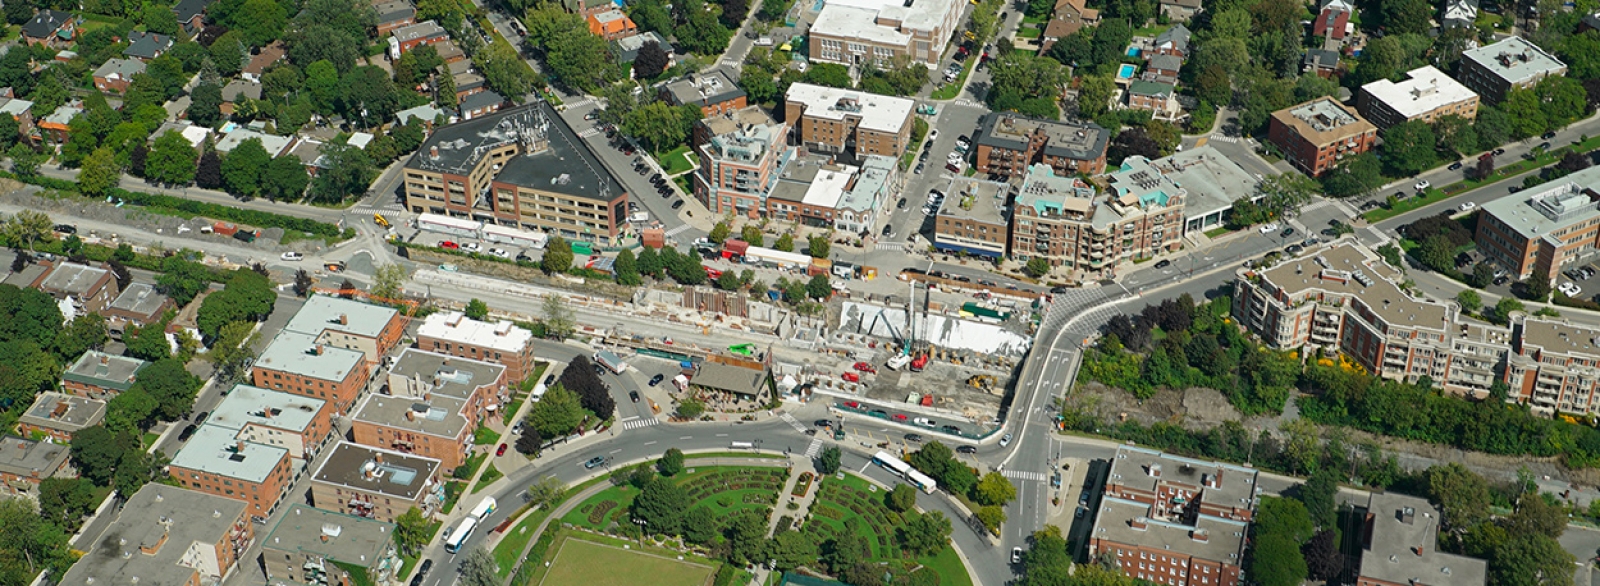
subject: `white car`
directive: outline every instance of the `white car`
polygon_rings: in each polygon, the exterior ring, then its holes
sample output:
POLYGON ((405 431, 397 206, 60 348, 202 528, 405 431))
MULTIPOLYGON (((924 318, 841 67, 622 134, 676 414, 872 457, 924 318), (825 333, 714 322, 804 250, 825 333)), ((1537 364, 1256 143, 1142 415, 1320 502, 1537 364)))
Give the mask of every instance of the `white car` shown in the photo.
POLYGON ((463 244, 462 249, 471 252, 480 252, 482 249, 481 244, 475 242, 463 244))
POLYGON ((1261 234, 1269 234, 1278 230, 1279 227, 1277 223, 1269 223, 1261 226, 1259 230, 1261 234))
POLYGON ((1459 205, 1458 209, 1463 212, 1472 210, 1476 208, 1476 202, 1465 202, 1459 205))
POLYGON ((1415 187, 1417 191, 1422 191, 1427 189, 1431 186, 1430 182, 1424 179, 1420 179, 1415 183, 1415 187))
POLYGON ((502 258, 510 258, 509 252, 503 249, 499 248, 490 248, 490 254, 502 258))
POLYGON ((933 129, 928 132, 924 142, 931 143, 936 140, 939 134, 938 129, 933 129))
POLYGON ((298 252, 285 252, 280 256, 281 260, 286 261, 299 261, 304 258, 303 254, 298 252))
POLYGON ((1023 549, 1020 547, 1014 547, 1011 553, 1011 564, 1017 564, 1021 563, 1023 555, 1023 549))
POLYGON ((1558 286, 1558 290, 1565 295, 1569 297, 1576 297, 1581 294, 1581 288, 1574 283, 1568 281, 1562 283, 1558 286))

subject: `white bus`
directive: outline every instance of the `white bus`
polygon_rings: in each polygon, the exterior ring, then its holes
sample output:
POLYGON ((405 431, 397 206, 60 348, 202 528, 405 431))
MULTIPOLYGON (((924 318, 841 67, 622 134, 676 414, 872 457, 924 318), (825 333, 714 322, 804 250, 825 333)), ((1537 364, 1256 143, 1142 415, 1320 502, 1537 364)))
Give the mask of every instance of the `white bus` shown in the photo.
POLYGON ((497 510, 497 502, 493 497, 487 496, 470 512, 469 517, 481 522, 489 515, 497 510))
POLYGON ((937 488, 936 482, 931 478, 919 472, 906 463, 884 451, 879 451, 872 457, 872 462, 891 471, 924 492, 930 494, 937 488))
POLYGON ((460 525, 451 533, 444 543, 446 551, 453 554, 458 552, 477 526, 477 519, 469 517, 462 521, 460 525))

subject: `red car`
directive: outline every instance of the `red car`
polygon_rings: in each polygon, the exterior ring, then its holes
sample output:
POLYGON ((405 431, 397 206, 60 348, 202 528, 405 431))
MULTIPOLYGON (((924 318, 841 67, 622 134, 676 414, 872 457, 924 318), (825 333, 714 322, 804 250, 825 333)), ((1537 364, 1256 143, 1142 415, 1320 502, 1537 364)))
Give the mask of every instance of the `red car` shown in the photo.
POLYGON ((853 365, 854 369, 862 372, 875 374, 877 371, 875 367, 869 363, 865 362, 858 362, 853 365))
POLYGON ((722 271, 708 266, 704 266, 702 267, 709 278, 714 280, 720 278, 722 271))
POLYGON ((847 372, 843 373, 842 377, 845 381, 854 382, 860 382, 860 376, 853 372, 847 372))
POLYGON ((509 445, 505 443, 501 443, 498 447, 495 456, 503 456, 507 449, 509 445))
POLYGON ((856 408, 860 408, 860 403, 852 401, 847 403, 846 401, 845 406, 853 409, 856 408))
POLYGON ((904 414, 898 414, 898 413, 893 415, 893 418, 898 421, 903 421, 907 420, 907 416, 904 414))
POLYGON ((446 240, 440 243, 440 247, 445 249, 454 250, 459 250, 461 246, 453 241, 446 240))

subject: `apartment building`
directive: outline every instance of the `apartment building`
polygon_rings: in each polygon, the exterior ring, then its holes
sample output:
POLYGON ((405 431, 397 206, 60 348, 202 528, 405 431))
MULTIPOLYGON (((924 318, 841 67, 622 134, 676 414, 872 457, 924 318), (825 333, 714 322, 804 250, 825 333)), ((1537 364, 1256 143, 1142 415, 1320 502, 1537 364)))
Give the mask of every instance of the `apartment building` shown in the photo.
POLYGON ((736 215, 751 218, 759 217, 765 208, 766 201, 784 171, 796 155, 795 149, 787 145, 788 125, 773 121, 760 107, 748 107, 696 121, 693 143, 700 156, 701 165, 693 175, 694 196, 716 216, 736 215))
POLYGON ((1513 322, 1519 336, 1518 343, 1513 346, 1506 369, 1506 381, 1511 388, 1507 401, 1527 404, 1534 412, 1549 415, 1559 412, 1578 414, 1600 413, 1600 352, 1600 330, 1542 318, 1524 316, 1513 322))
POLYGON ((169 475, 185 488, 243 501, 247 504, 247 512, 253 519, 264 520, 270 517, 297 479, 303 462, 292 457, 287 448, 238 439, 240 430, 206 422, 198 428, 168 466, 169 475))
POLYGON ((516 326, 510 321, 487 322, 470 319, 459 312, 439 312, 428 316, 417 330, 416 348, 435 353, 500 364, 506 367, 505 377, 510 383, 520 382, 535 371, 535 358, 532 332, 516 326))
POLYGON ((1249 525, 1258 504, 1256 470, 1235 465, 1197 460, 1124 445, 1112 460, 1089 539, 1089 556, 1112 555, 1124 575, 1155 583, 1182 586, 1232 586, 1239 583, 1249 525))
POLYGON ((36 434, 52 438, 55 442, 63 444, 70 442, 74 434, 83 429, 99 424, 104 418, 108 406, 105 401, 51 391, 41 393, 18 419, 18 434, 29 437, 36 434))
POLYGON ((1321 348, 1340 351, 1371 372, 1382 377, 1413 382, 1426 375, 1449 392, 1483 398, 1496 379, 1495 368, 1505 363, 1512 336, 1510 329, 1462 318, 1455 304, 1413 298, 1397 284, 1403 277, 1366 247, 1343 240, 1265 269, 1239 269, 1235 287, 1233 314, 1242 326, 1274 348, 1321 348))
POLYGON ((877 155, 865 157, 847 189, 842 194, 835 206, 833 229, 845 233, 858 234, 874 230, 878 217, 889 214, 891 200, 901 191, 906 177, 900 169, 896 158, 877 155))
POLYGON ((1385 78, 1362 86, 1358 100, 1358 112, 1382 130, 1409 121, 1433 122, 1442 116, 1455 115, 1470 120, 1475 119, 1479 105, 1478 95, 1431 65, 1411 70, 1406 80, 1397 83, 1385 78))
POLYGON ((834 63, 848 66, 885 65, 897 57, 904 56, 914 63, 920 63, 937 70, 945 46, 959 29, 965 4, 958 0, 835 0, 824 5, 809 28, 809 57, 812 62, 834 63))
POLYGON ((85 313, 97 313, 109 306, 120 292, 116 278, 107 266, 97 267, 71 262, 63 262, 52 266, 50 271, 38 285, 39 289, 59 301, 69 302, 75 311, 85 313))
POLYGON ((96 350, 89 350, 82 355, 62 373, 62 385, 65 390, 80 397, 108 400, 132 387, 138 374, 149 363, 135 358, 112 355, 96 350))
POLYGON ((732 113, 747 107, 747 93, 737 85, 733 75, 725 68, 716 68, 708 71, 692 73, 663 84, 660 91, 661 99, 672 105, 694 105, 699 107, 703 117, 714 117, 732 113))
POLYGON ((1458 73, 1458 77, 1461 82, 1491 104, 1502 102, 1512 88, 1530 88, 1546 77, 1564 75, 1568 67, 1555 56, 1519 36, 1513 36, 1494 43, 1462 52, 1458 73))
POLYGON ((1101 194, 1080 180, 1058 176, 1047 165, 1037 164, 1029 168, 1021 183, 1013 209, 1012 254, 1019 258, 1044 257, 1055 267, 1065 267, 1075 280, 1083 281, 1113 278, 1119 262, 1150 257, 1179 248, 1184 224, 1184 206, 1188 193, 1145 158, 1134 156, 1126 159, 1120 170, 1108 176, 1108 190, 1101 194))
POLYGON ((1479 250, 1518 280, 1531 277, 1553 279, 1568 265, 1593 260, 1600 244, 1600 168, 1589 168, 1522 192, 1508 195, 1483 204, 1475 235, 1479 250))
POLYGON ((1111 133, 1094 123, 1076 124, 1029 118, 1012 113, 995 112, 985 116, 975 137, 975 166, 978 171, 1004 179, 1025 173, 1030 166, 1041 163, 1049 166, 1062 175, 1082 174, 1093 175, 1104 173, 1106 166, 1106 153, 1111 133))
POLYGON ((415 23, 416 9, 409 0, 379 0, 372 3, 376 15, 374 32, 379 39, 388 36, 395 30, 415 23))
POLYGON ((175 303, 167 296, 161 293, 152 284, 133 282, 119 294, 108 307, 104 308, 100 313, 107 318, 109 331, 113 338, 120 339, 128 327, 142 327, 146 325, 159 322, 168 310, 175 308, 175 303))
POLYGON ((39 487, 43 480, 57 475, 66 465, 70 455, 68 444, 30 439, 4 434, 0 439, 0 497, 32 496, 36 501, 40 494, 39 487))
POLYGON ((398 577, 403 564, 395 544, 395 524, 340 513, 321 510, 297 503, 290 506, 262 541, 261 560, 269 586, 309 584, 389 584, 398 577))
POLYGON ((935 216, 933 246, 942 252, 970 255, 994 259, 1006 256, 1010 222, 1006 209, 1011 189, 1007 183, 967 178, 951 179, 944 190, 946 196, 935 216))
MULTIPOLYGON (((854 158, 876 155, 900 157, 908 147, 911 137, 914 100, 878 95, 852 90, 797 83, 790 86, 785 98, 785 121, 794 127, 801 145, 815 151, 854 158)), ((816 29, 812 28, 812 43, 816 43, 816 29)))
POLYGON ((425 518, 430 517, 445 501, 445 488, 441 478, 440 464, 437 460, 341 441, 336 445, 313 476, 311 491, 314 505, 320 509, 388 522, 392 522, 411 508, 416 506, 425 518))
POLYGON ((108 512, 115 518, 97 541, 78 545, 85 553, 57 582, 78 585, 135 583, 173 585, 219 584, 233 572, 245 551, 255 538, 254 525, 244 504, 236 500, 151 482, 129 497, 121 506, 108 512))
POLYGON ((290 457, 302 460, 311 460, 334 436, 332 405, 324 400, 247 385, 239 384, 230 389, 204 422, 208 425, 234 430, 234 439, 287 449, 290 457))
POLYGON ((388 372, 388 394, 372 394, 365 398, 352 417, 351 438, 358 443, 438 460, 443 471, 450 472, 465 462, 472 449, 474 431, 509 400, 508 383, 505 366, 407 348, 395 361, 388 372))
POLYGON ((1481 586, 1486 583, 1486 564, 1484 560, 1439 551, 1439 536, 1443 514, 1426 499, 1399 494, 1373 491, 1365 508, 1357 586, 1401 586, 1440 585, 1481 586))
POLYGON ((501 226, 550 233, 567 239, 606 244, 615 242, 625 229, 628 194, 588 147, 545 101, 493 112, 436 129, 404 167, 406 206, 414 213, 430 213, 477 220, 501 226))
POLYGON ((406 327, 406 318, 393 308, 329 295, 312 296, 285 326, 286 330, 315 336, 317 343, 361 352, 369 364, 377 364, 398 345, 406 327))
POLYGON ((1268 140, 1279 148, 1289 162, 1307 175, 1319 176, 1330 170, 1346 157, 1366 152, 1377 146, 1377 128, 1350 108, 1329 97, 1324 97, 1274 112, 1269 123, 1268 140))
POLYGON ((392 54, 407 52, 419 46, 441 43, 449 40, 449 34, 445 29, 433 20, 429 20, 413 24, 402 26, 393 30, 392 35, 393 42, 392 47, 398 47, 397 51, 392 50, 392 54))
POLYGON ((252 384, 259 387, 311 397, 328 401, 337 414, 348 414, 369 381, 372 367, 362 352, 317 342, 318 336, 284 329, 260 355, 252 368, 252 384))

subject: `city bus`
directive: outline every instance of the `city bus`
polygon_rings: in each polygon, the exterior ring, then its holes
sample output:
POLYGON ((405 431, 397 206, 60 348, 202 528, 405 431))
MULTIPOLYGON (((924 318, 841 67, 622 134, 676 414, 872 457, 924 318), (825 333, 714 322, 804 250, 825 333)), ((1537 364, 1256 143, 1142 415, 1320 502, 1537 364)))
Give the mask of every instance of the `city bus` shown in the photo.
POLYGON ((492 497, 487 496, 470 512, 469 517, 477 520, 481 522, 489 515, 493 513, 497 510, 497 501, 492 497))
POLYGON ((872 462, 894 473, 927 494, 931 494, 937 487, 936 481, 914 469, 908 464, 884 451, 879 451, 872 457, 872 462))
POLYGON ((473 517, 467 517, 461 523, 449 536, 444 543, 446 551, 453 554, 459 552, 465 542, 471 535, 475 529, 478 523, 477 519, 473 517))

